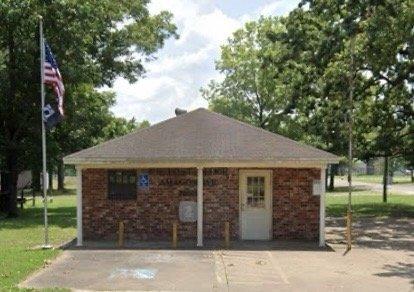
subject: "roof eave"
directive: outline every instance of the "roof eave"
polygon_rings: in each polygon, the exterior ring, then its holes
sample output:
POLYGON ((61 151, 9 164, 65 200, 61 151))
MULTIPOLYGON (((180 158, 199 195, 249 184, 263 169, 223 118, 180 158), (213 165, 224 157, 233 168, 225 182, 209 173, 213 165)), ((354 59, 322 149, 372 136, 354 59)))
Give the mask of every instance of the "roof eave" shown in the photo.
POLYGON ((303 164, 307 165, 318 164, 324 165, 329 164, 338 164, 340 160, 340 157, 320 158, 283 158, 275 160, 264 160, 260 159, 252 160, 245 160, 231 159, 227 160, 219 159, 152 159, 154 160, 144 159, 141 160, 137 159, 113 158, 77 158, 65 157, 63 160, 65 164, 69 165, 88 166, 86 165, 107 166, 112 164, 119 165, 134 166, 141 165, 152 165, 156 166, 169 165, 197 166, 202 165, 224 165, 222 166, 231 165, 266 165, 270 166, 282 164, 303 164))

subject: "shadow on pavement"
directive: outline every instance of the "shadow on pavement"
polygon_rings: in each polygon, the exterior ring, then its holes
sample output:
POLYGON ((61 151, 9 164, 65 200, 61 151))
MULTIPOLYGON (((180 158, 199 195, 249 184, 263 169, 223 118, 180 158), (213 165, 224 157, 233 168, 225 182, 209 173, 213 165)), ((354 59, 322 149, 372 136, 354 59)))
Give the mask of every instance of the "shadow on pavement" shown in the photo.
MULTIPOLYGON (((388 264, 383 266, 384 272, 379 273, 375 274, 376 276, 385 277, 399 277, 403 278, 410 279, 410 284, 414 286, 414 264, 412 263, 397 262, 397 263, 392 265, 388 264)), ((414 257, 414 254, 409 256, 414 257)))
MULTIPOLYGON (((116 249, 123 250, 199 250, 201 251, 222 250, 226 249, 222 241, 209 240, 204 242, 204 246, 200 248, 196 246, 196 241, 185 241, 179 242, 177 248, 172 248, 171 242, 161 241, 134 241, 130 240, 126 241, 124 247, 118 247, 116 241, 85 241, 84 246, 80 247, 76 246, 75 240, 63 248, 73 250, 112 250, 116 249)), ((319 252, 334 251, 328 244, 324 247, 319 247, 317 243, 313 242, 299 241, 284 241, 275 240, 271 241, 232 241, 228 250, 253 251, 279 250, 282 251, 314 251, 319 252)))
MULTIPOLYGON (((410 218, 356 218, 353 224, 353 243, 358 246, 364 248, 374 248, 388 250, 414 251, 414 219, 410 218)), ((327 242, 333 244, 346 244, 345 231, 345 223, 343 218, 328 218, 326 224, 327 242)))

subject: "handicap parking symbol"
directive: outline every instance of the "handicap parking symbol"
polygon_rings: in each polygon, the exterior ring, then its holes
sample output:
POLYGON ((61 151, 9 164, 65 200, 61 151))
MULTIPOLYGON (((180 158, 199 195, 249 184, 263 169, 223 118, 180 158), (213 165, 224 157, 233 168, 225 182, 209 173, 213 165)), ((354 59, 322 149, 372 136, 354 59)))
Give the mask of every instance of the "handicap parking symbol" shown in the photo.
POLYGON ((149 186, 149 178, 148 174, 140 174, 139 177, 138 182, 138 186, 141 188, 148 188, 149 186))

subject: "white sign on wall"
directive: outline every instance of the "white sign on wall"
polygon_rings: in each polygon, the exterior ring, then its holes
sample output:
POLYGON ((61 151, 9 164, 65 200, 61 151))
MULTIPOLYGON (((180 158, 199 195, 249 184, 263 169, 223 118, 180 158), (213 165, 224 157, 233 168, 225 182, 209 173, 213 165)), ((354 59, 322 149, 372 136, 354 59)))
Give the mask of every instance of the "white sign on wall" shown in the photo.
POLYGON ((196 222, 197 220, 197 203, 193 201, 181 201, 179 205, 179 218, 181 222, 196 222))
POLYGON ((321 195, 322 193, 322 184, 321 180, 314 180, 313 183, 313 195, 321 195))

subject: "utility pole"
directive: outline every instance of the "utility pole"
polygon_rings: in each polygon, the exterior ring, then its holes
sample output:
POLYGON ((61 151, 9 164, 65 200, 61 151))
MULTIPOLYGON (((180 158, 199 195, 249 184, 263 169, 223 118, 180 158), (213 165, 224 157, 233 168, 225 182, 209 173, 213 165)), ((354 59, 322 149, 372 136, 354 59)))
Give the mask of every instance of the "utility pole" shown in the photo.
POLYGON ((354 35, 350 40, 350 45, 351 61, 349 81, 349 104, 348 119, 349 133, 348 156, 348 200, 346 229, 347 239, 347 251, 351 250, 352 246, 352 179, 353 157, 353 106, 354 84, 354 51, 354 43, 355 39, 354 35))

